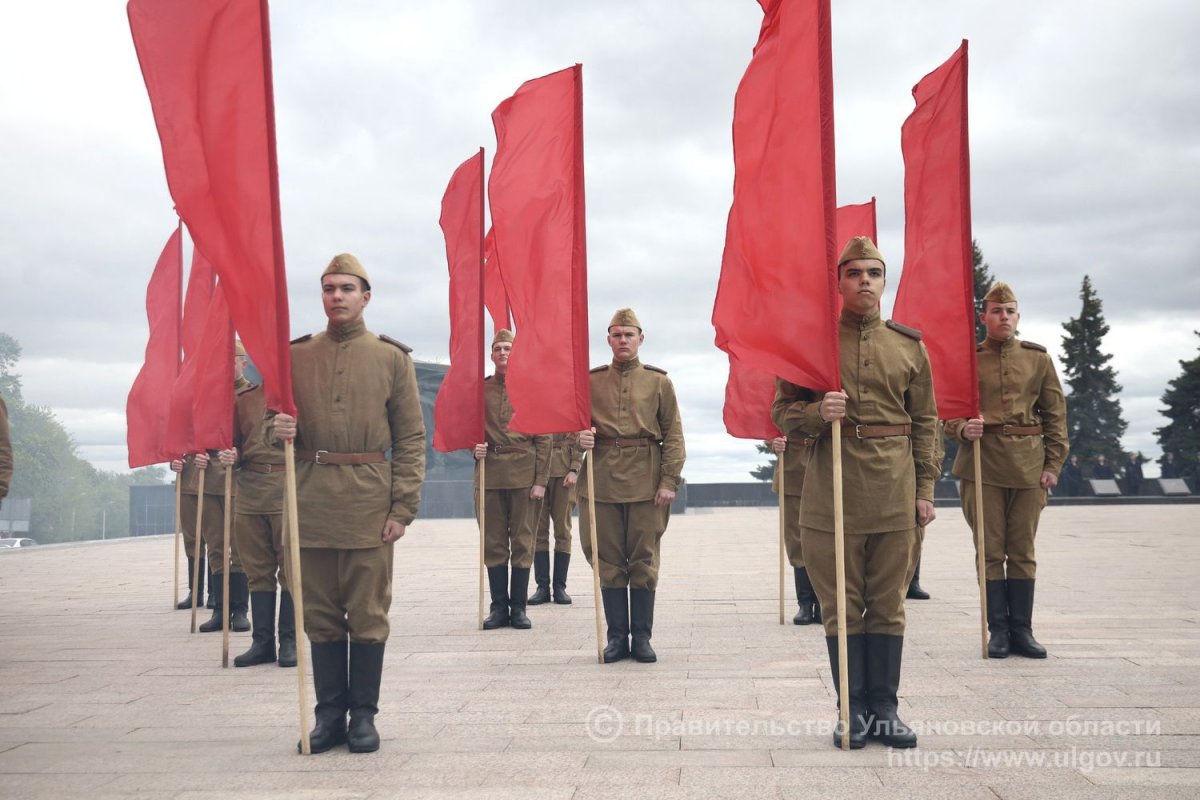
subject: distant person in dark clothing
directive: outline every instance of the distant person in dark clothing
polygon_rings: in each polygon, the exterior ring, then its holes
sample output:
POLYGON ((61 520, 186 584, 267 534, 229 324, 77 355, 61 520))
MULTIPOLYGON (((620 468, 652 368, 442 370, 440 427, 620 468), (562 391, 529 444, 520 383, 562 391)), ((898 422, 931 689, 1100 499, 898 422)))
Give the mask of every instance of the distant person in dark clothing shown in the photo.
POLYGON ((1111 467, 1106 461, 1104 454, 1098 454, 1096 458, 1094 466, 1093 464, 1091 477, 1094 479, 1112 479, 1115 477, 1111 467))
POLYGON ((1123 477, 1123 491, 1130 496, 1137 496, 1140 492, 1141 485, 1144 478, 1140 453, 1129 454, 1129 458, 1125 466, 1123 477))
POLYGON ((1167 451, 1161 464, 1161 477, 1165 479, 1170 478, 1180 478, 1181 476, 1178 463, 1175 460, 1175 454, 1167 451))
POLYGON ((1072 454, 1061 472, 1059 484, 1063 496, 1075 497, 1081 494, 1083 479, 1082 473, 1078 463, 1078 455, 1072 454))

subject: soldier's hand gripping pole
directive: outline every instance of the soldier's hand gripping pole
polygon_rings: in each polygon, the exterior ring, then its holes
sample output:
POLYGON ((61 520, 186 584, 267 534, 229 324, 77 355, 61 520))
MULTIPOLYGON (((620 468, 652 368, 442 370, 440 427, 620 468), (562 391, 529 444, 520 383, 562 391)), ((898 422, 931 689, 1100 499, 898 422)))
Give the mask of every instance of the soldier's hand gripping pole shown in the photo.
POLYGON ((478 609, 478 628, 482 631, 484 620, 485 586, 485 542, 484 535, 485 529, 486 459, 478 459, 477 464, 479 489, 477 495, 477 515, 479 527, 479 550, 478 609))
POLYGON ((836 581, 839 708, 842 728, 841 745, 842 750, 849 750, 850 711, 847 656, 848 652, 846 610, 845 544, 843 508, 841 425, 836 419, 832 427, 833 483, 833 496, 835 551, 835 577, 836 581))
POLYGON ((195 532, 193 584, 191 618, 191 633, 197 633, 197 612, 199 597, 201 563, 200 558, 200 550, 202 538, 202 529, 204 501, 205 475, 205 466, 198 466, 196 471, 197 477, 197 507, 195 532))
POLYGON ((182 534, 181 515, 181 503, 182 485, 181 474, 177 472, 175 484, 175 512, 174 561, 173 598, 172 609, 177 608, 179 603, 179 560, 182 534))
POLYGON ((222 610, 223 617, 222 624, 222 668, 229 668, 229 640, 231 607, 230 603, 231 533, 231 519, 233 498, 232 489, 233 468, 228 466, 225 470, 222 554, 223 561, 222 610))
POLYGON ((988 638, 985 549, 983 495, 983 486, 981 470, 981 456, 980 439, 972 443, 974 474, 974 486, 976 511, 975 518, 975 526, 977 561, 977 569, 980 603, 981 649, 983 659, 988 659, 988 638))
MULTIPOLYGON (((302 633, 304 629, 303 622, 303 586, 301 570, 294 440, 288 438, 285 442, 285 519, 287 524, 288 550, 290 566, 289 584, 292 596, 295 618, 295 630, 302 633)), ((311 755, 309 735, 306 667, 303 646, 297 646, 297 667, 300 743, 301 754, 311 755)), ((301 644, 304 639, 298 636, 298 640, 301 644)))
MULTIPOLYGON (((779 613, 779 625, 785 625, 785 570, 786 558, 785 535, 786 513, 786 474, 781 464, 779 471, 779 492, 778 496, 779 512, 779 587, 778 591, 779 613)), ((782 453, 776 457, 782 459, 782 453)))
MULTIPOLYGON (((588 462, 587 470, 588 505, 589 511, 589 534, 592 557, 591 561, 593 580, 595 623, 598 663, 603 664, 604 637, 601 622, 601 611, 602 607, 599 568, 599 555, 597 538, 594 481, 593 470, 588 462)), ((593 451, 589 450, 584 453, 583 458, 592 461, 591 455, 593 451)))

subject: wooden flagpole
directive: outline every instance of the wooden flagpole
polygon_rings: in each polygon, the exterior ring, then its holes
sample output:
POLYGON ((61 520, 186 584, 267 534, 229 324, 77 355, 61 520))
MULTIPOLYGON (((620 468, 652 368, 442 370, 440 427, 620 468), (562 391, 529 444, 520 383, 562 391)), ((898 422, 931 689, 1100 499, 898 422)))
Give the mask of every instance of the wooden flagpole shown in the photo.
POLYGON ((981 650, 983 660, 988 658, 988 637, 986 579, 985 542, 983 499, 983 486, 981 470, 981 440, 977 440, 972 444, 974 467, 974 490, 976 510, 975 521, 977 560, 977 572, 979 589, 980 607, 981 650))
POLYGON ((591 465, 594 461, 594 456, 587 458, 594 451, 589 451, 584 453, 584 458, 589 460, 587 468, 588 507, 589 511, 589 534, 592 557, 591 561, 593 580, 595 623, 598 662, 603 664, 603 643, 604 639, 601 621, 601 611, 602 607, 600 578, 598 566, 599 560, 595 503, 594 479, 591 465))
POLYGON ((779 511, 779 589, 778 593, 779 611, 779 625, 785 625, 785 594, 786 554, 785 537, 786 515, 786 475, 783 462, 783 454, 778 454, 779 493, 778 497, 779 511))
POLYGON ((203 593, 199 591, 200 585, 199 581, 201 572, 200 551, 201 546, 205 480, 205 467, 197 467, 197 504, 194 551, 194 560, 191 620, 191 633, 197 633, 197 612, 199 596, 203 593))
POLYGON ((835 560, 837 611, 837 630, 840 716, 842 725, 841 748, 846 751, 850 748, 849 739, 850 713, 847 658, 848 652, 846 610, 845 544, 843 505, 841 419, 834 419, 832 427, 833 479, 835 543, 835 560))
POLYGON ((231 608, 230 598, 231 541, 232 485, 233 471, 232 467, 226 467, 225 472, 222 554, 223 560, 223 583, 222 590, 223 596, 222 617, 222 668, 229 668, 229 641, 231 608))
POLYGON ((479 523, 479 563, 478 596, 478 628, 482 631, 484 620, 485 586, 486 569, 485 564, 485 541, 484 537, 485 527, 486 459, 477 459, 478 480, 479 487, 477 499, 477 515, 479 523))
POLYGON ((179 559, 180 555, 182 534, 181 513, 181 501, 182 487, 181 472, 176 475, 175 488, 175 510, 174 563, 173 596, 172 609, 177 609, 179 604, 179 580, 180 564, 179 559))
MULTIPOLYGON (((285 512, 291 569, 289 578, 295 617, 295 628, 301 635, 304 631, 303 594, 301 570, 294 440, 285 440, 285 512)), ((304 647, 297 646, 298 705, 299 709, 300 749, 303 755, 311 755, 307 714, 307 683, 304 647)), ((302 636, 298 635, 298 645, 303 642, 302 636)))

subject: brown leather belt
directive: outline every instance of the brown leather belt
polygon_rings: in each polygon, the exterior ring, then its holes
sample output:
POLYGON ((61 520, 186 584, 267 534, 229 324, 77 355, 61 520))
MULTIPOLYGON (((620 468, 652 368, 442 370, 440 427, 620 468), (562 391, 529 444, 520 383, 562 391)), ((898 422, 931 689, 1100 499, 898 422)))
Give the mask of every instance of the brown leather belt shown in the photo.
POLYGON ((323 465, 356 465, 380 463, 386 462, 385 454, 380 452, 362 453, 337 453, 324 450, 296 450, 295 455, 297 459, 323 465))
POLYGON ((910 436, 912 424, 878 425, 872 425, 856 424, 843 418, 842 425, 843 433, 859 439, 901 436, 910 436))
POLYGON ((270 463, 248 462, 241 465, 241 469, 257 473, 264 474, 280 473, 285 471, 285 465, 282 463, 270 463))
POLYGON ((523 454, 528 452, 528 448, 523 446, 509 445, 496 445, 488 443, 488 448, 490 452, 497 454, 516 453, 523 454))
POLYGON ((617 437, 613 438, 603 437, 596 437, 595 442, 596 446, 605 447, 615 447, 619 448, 628 447, 640 447, 658 444, 658 440, 650 438, 633 438, 617 437))
POLYGON ((984 434, 1003 435, 1026 436, 1038 436, 1043 434, 1043 426, 1035 426, 1023 427, 1004 424, 984 424, 983 429, 984 434))

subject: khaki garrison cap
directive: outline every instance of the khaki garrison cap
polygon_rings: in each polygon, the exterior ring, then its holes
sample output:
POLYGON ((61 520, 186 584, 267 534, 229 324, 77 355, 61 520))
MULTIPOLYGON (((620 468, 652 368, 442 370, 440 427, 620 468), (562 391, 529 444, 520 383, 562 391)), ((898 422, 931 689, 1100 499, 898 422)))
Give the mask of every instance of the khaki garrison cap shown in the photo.
POLYGON ((491 347, 493 347, 497 344, 506 342, 511 344, 514 340, 514 334, 509 329, 501 329, 495 332, 491 347))
POLYGON ((366 271, 356 257, 347 253, 337 255, 333 258, 322 274, 322 278, 331 274, 346 274, 360 278, 365 282, 367 291, 370 289, 370 279, 366 271))
POLYGON ((1003 303, 1017 303, 1017 298, 1009 285, 1003 282, 996 282, 991 287, 983 299, 984 305, 988 302, 1003 303))
POLYGON ((235 356, 239 356, 244 357, 247 355, 245 348, 240 340, 235 340, 235 356))
POLYGON ((615 326, 622 326, 635 327, 642 331, 643 329, 641 324, 633 310, 629 308, 624 308, 616 311, 613 316, 609 324, 608 330, 615 326))
POLYGON ((849 241, 844 248, 838 262, 838 267, 850 261, 865 259, 876 260, 887 266, 880 252, 870 238, 866 236, 856 236, 849 241))

